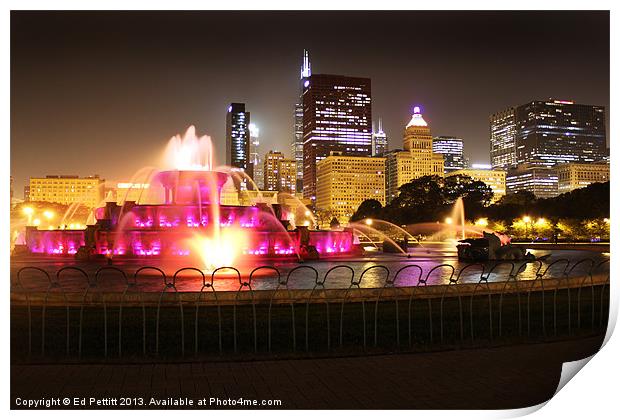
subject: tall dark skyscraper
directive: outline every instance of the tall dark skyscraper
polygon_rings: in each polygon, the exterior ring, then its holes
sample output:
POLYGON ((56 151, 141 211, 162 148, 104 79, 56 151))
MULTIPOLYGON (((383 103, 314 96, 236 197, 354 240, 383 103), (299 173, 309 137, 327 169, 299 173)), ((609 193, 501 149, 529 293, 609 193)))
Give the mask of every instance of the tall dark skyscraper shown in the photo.
POLYGON ((578 104, 571 101, 555 100, 550 99, 546 101, 537 100, 493 115, 490 120, 491 144, 491 163, 494 168, 508 169, 518 164, 532 163, 548 166, 552 166, 559 163, 600 161, 606 157, 605 109, 601 106, 578 104))
POLYGON ((465 161, 463 153, 463 140, 460 138, 452 136, 440 136, 436 137, 433 137, 433 153, 438 153, 443 155, 444 163, 444 172, 446 173, 465 168, 465 161))
POLYGON ((605 110, 602 106, 583 105, 568 101, 548 100, 550 101, 535 101, 518 107, 516 111, 517 127, 517 148, 516 153, 517 163, 540 162, 553 165, 557 163, 578 162, 589 162, 600 161, 605 157, 606 147, 605 110))
POLYGON ((350 77, 340 75, 312 74, 304 83, 303 98, 303 157, 304 161, 303 176, 303 193, 305 198, 316 199, 316 163, 328 156, 331 152, 341 152, 346 156, 371 156, 372 129, 371 82, 369 78, 350 77))
POLYGON ((303 187, 303 97, 304 85, 311 75, 311 65, 309 59, 308 51, 304 50, 303 60, 300 71, 299 94, 299 99, 294 108, 294 133, 293 140, 291 144, 291 150, 293 158, 296 160, 297 169, 296 176, 296 190, 301 191, 303 187))
POLYGON ((249 129, 250 121, 250 113, 245 111, 245 104, 241 103, 231 103, 228 109, 226 120, 226 164, 230 166, 244 170, 248 175, 253 176, 250 158, 250 133, 249 129))

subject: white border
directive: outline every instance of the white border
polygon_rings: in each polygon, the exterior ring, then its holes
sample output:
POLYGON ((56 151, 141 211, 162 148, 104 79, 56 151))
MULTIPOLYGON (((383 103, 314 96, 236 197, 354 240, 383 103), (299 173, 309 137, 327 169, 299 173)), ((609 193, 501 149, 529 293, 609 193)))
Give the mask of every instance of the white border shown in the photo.
MULTIPOLYGON (((514 10, 518 9, 535 10, 555 9, 560 10, 572 9, 607 10, 613 9, 618 2, 591 0, 587 2, 571 0, 545 2, 528 0, 516 2, 468 1, 443 1, 421 2, 384 0, 380 2, 364 0, 326 0, 298 1, 266 0, 260 1, 238 0, 234 3, 179 0, 171 2, 157 0, 145 1, 114 0, 102 1, 21 1, 10 0, 5 2, 0 26, 2 33, 0 40, 3 63, 2 68, 2 128, 4 153, 0 154, 2 172, 0 186, 0 196, 8 197, 8 182, 10 167, 10 10, 68 9, 89 10, 109 9, 114 10, 179 10, 208 9, 223 10, 264 9, 268 10, 281 9, 299 10, 310 9, 375 9, 379 10, 402 9, 435 10, 449 9, 460 10, 514 10)), ((385 416, 411 419, 413 415, 422 418, 470 418, 475 419, 513 417, 535 412, 532 418, 547 419, 556 419, 610 418, 616 411, 618 397, 617 393, 619 341, 617 337, 612 337, 601 352, 594 357, 588 365, 539 411, 537 407, 515 410, 493 411, 388 411, 385 416)), ((183 412, 183 416, 239 416, 257 418, 285 418, 314 419, 327 415, 342 417, 348 413, 338 411, 326 412, 315 411, 271 412, 261 411, 209 412, 193 411, 183 412)), ((617 112, 613 105, 619 93, 613 75, 619 74, 617 55, 618 37, 616 8, 611 13, 611 97, 608 117, 610 121, 610 139, 615 141, 618 131, 615 127, 617 112)), ((8 332, 9 258, 9 207, 4 204, 1 222, 0 253, 5 271, 3 288, 4 332, 8 332)), ((96 418, 107 418, 113 414, 109 411, 69 412, 54 412, 12 411, 11 415, 22 417, 60 416, 64 418, 85 415, 96 418)), ((612 324, 617 319, 618 295, 615 278, 618 273, 618 261, 612 258, 612 324)), ((9 385, 10 377, 8 369, 2 379, 2 401, 8 411, 9 405, 9 385)), ((620 158, 612 146, 612 177, 614 181, 620 173, 616 161, 620 158)), ((145 415, 158 418, 170 418, 174 413, 163 411, 151 411, 145 415)), ((9 359, 9 350, 7 345, 0 347, 2 360, 7 367, 9 359)), ((371 411, 350 413, 361 418, 371 418, 381 414, 371 411)), ((618 199, 612 193, 611 214, 618 215, 618 199)), ((616 238, 618 234, 618 224, 612 215, 612 237, 616 238)), ((127 416, 137 416, 141 414, 128 412, 127 416)), ((615 241, 611 244, 614 250, 618 248, 615 241)))

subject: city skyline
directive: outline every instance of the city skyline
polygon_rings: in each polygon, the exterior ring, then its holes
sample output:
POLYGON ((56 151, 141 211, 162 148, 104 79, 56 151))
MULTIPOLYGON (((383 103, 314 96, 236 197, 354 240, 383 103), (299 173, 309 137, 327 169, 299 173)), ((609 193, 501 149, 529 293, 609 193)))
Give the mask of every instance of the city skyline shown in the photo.
POLYGON ((609 12, 434 12, 180 12, 152 13, 12 12, 11 109, 11 173, 15 179, 15 191, 22 191, 29 177, 60 173, 99 174, 105 179, 126 180, 141 167, 156 164, 169 138, 194 124, 199 134, 210 134, 215 144, 218 164, 225 163, 225 117, 228 103, 245 102, 261 132, 261 154, 270 149, 284 151, 288 158, 293 133, 293 106, 299 99, 299 67, 304 49, 309 49, 313 72, 369 77, 373 85, 373 117, 382 118, 390 149, 398 148, 414 105, 420 105, 435 135, 453 135, 464 139, 465 152, 475 162, 489 162, 489 115, 507 107, 550 97, 609 107, 609 12), (311 22, 319 16, 331 24, 340 24, 343 29, 379 21, 386 23, 386 34, 363 35, 363 41, 342 51, 342 41, 331 44, 320 35, 308 41, 301 36, 274 44, 268 42, 290 29, 293 22, 311 22), (576 22, 589 27, 589 31, 553 33, 576 22), (528 33, 511 34, 510 28, 525 20, 530 23, 528 33), (542 39, 554 43, 552 55, 548 47, 531 45, 533 40, 542 39), (442 32, 429 35, 425 30, 442 21, 442 32), (487 30, 501 29, 499 40, 489 39, 487 30), (416 21, 416 34, 411 34, 406 22, 416 21), (527 51, 528 60, 523 64, 516 53, 527 51), (580 60, 556 60, 563 54, 580 60), (256 27, 271 28, 256 36, 256 27), (545 21, 545 28, 530 22, 545 21), (203 35, 201 25, 210 28, 203 35), (84 159, 85 153, 98 159, 84 159), (253 40, 243 36, 253 32, 253 40), (481 21, 490 27, 481 29, 481 21), (509 46, 497 51, 498 45, 509 46))

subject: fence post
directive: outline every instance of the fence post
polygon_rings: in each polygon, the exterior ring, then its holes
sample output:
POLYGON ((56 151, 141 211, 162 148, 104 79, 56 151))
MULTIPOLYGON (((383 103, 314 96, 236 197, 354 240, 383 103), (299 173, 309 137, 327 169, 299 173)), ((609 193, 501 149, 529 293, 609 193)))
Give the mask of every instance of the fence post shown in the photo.
POLYGON ((238 298, 240 293, 244 287, 247 287, 250 293, 253 314, 254 336, 254 350, 256 354, 257 348, 257 343, 256 320, 256 314, 254 298, 253 290, 251 286, 252 274, 255 270, 262 267, 258 267, 252 271, 249 278, 247 282, 242 280, 242 279, 239 275, 239 288, 236 293, 235 298, 233 309, 233 319, 234 341, 234 352, 237 353, 237 320, 236 315, 238 298))
POLYGON ((462 296, 458 289, 461 284, 460 280, 464 272, 474 267, 481 269, 481 278, 484 274, 485 266, 480 263, 470 263, 462 268, 458 273, 456 278, 454 278, 454 267, 448 282, 444 287, 442 294, 440 305, 440 331, 441 341, 443 344, 443 306, 444 300, 447 290, 452 289, 456 289, 459 307, 460 339, 462 343, 464 339, 464 324, 463 319, 462 296))
MULTIPOLYGON (((138 292, 140 298, 142 309, 142 345, 143 355, 147 354, 146 353, 146 309, 143 295, 142 291, 138 287, 138 275, 142 272, 148 270, 152 270, 157 272, 161 275, 164 285, 167 284, 167 278, 165 273, 159 268, 152 266, 143 266, 138 269, 134 274, 134 283, 138 292)), ((156 341, 158 338, 158 320, 156 326, 157 334, 156 341)), ((159 311, 157 316, 159 317, 159 311)))
POLYGON ((16 283, 18 287, 24 291, 26 299, 28 312, 28 354, 30 358, 32 351, 32 312, 29 294, 27 288, 24 287, 21 281, 21 276, 23 271, 29 270, 33 270, 42 273, 46 276, 48 283, 48 288, 52 281, 48 272, 38 267, 32 266, 27 266, 21 268, 16 275, 16 283))
POLYGON ((399 278, 402 273, 411 268, 415 268, 418 274, 417 281, 414 277, 415 283, 412 287, 409 299, 408 306, 408 337, 409 347, 412 347, 412 303, 415 295, 417 291, 417 287, 421 285, 426 285, 422 278, 423 270, 421 266, 415 264, 411 264, 403 267, 398 270, 394 276, 393 283, 397 284, 399 278))
MULTIPOLYGON (((103 266, 96 271, 95 276, 95 283, 98 284, 99 282, 99 276, 101 272, 106 271, 112 271, 120 273, 125 281, 124 288, 122 295, 121 303, 119 307, 119 323, 118 327, 119 331, 119 357, 121 353, 122 333, 122 304, 129 285, 128 279, 126 273, 121 269, 117 267, 113 266, 103 266)), ((107 303, 105 297, 105 293, 102 293, 102 298, 104 310, 104 354, 107 359, 107 343, 108 339, 107 334, 107 303)))
MULTIPOLYGON (((68 266, 60 268, 57 272, 56 276, 58 284, 60 284, 60 277, 61 273, 68 271, 76 271, 82 275, 86 280, 86 288, 82 300, 80 310, 79 339, 78 337, 78 357, 81 357, 82 326, 83 315, 84 300, 90 289, 91 285, 90 279, 87 273, 82 269, 78 267, 72 266, 68 266)), ((67 321, 67 354, 69 353, 69 324, 67 321)), ((68 306, 67 308, 67 319, 68 321, 68 306)))
MULTIPOLYGON (((176 280, 178 275, 184 271, 188 271, 197 272, 200 276, 203 285, 200 291, 197 296, 196 304, 195 323, 195 340, 194 344, 195 350, 195 354, 197 354, 198 348, 198 301, 200 300, 200 296, 205 284, 205 276, 203 272, 199 269, 194 267, 184 267, 179 269, 174 273, 173 278, 173 282, 176 286, 176 280)), ((184 356, 184 335, 184 316, 182 304, 180 297, 175 287, 176 296, 180 306, 181 326, 181 342, 182 353, 184 356)))
MULTIPOLYGON (((314 275, 314 279, 315 287, 318 280, 318 271, 314 267, 303 265, 294 268, 290 271, 288 273, 284 284, 288 293, 288 296, 291 301, 290 305, 291 309, 292 325, 293 351, 296 351, 296 323, 294 303, 292 300, 291 292, 288 286, 291 276, 294 272, 302 270, 311 270, 314 275)), ((272 300, 275 295, 275 290, 272 298, 272 300)), ((279 283, 278 287, 281 285, 279 283)), ((271 306, 271 300, 270 303, 271 306)))

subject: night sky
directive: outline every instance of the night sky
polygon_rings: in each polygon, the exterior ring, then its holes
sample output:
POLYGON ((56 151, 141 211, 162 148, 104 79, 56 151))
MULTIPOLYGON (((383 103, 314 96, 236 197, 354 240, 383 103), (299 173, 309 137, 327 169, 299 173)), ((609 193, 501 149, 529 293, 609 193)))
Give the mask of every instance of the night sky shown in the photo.
POLYGON ((420 105, 434 135, 456 135, 465 139, 465 152, 476 162, 488 162, 489 115, 508 106, 551 97, 606 106, 609 118, 609 12, 354 12, 11 12, 11 173, 15 178, 15 195, 20 198, 28 177, 50 174, 99 174, 108 180, 127 181, 139 168, 157 163, 168 139, 194 123, 199 133, 212 136, 220 163, 225 163, 225 114, 229 102, 244 102, 261 131, 261 153, 277 148, 289 156, 293 130, 293 107, 298 95, 299 69, 304 48, 309 50, 313 72, 368 77, 372 79, 373 120, 382 117, 391 148, 401 147, 404 127, 414 105, 420 105))

